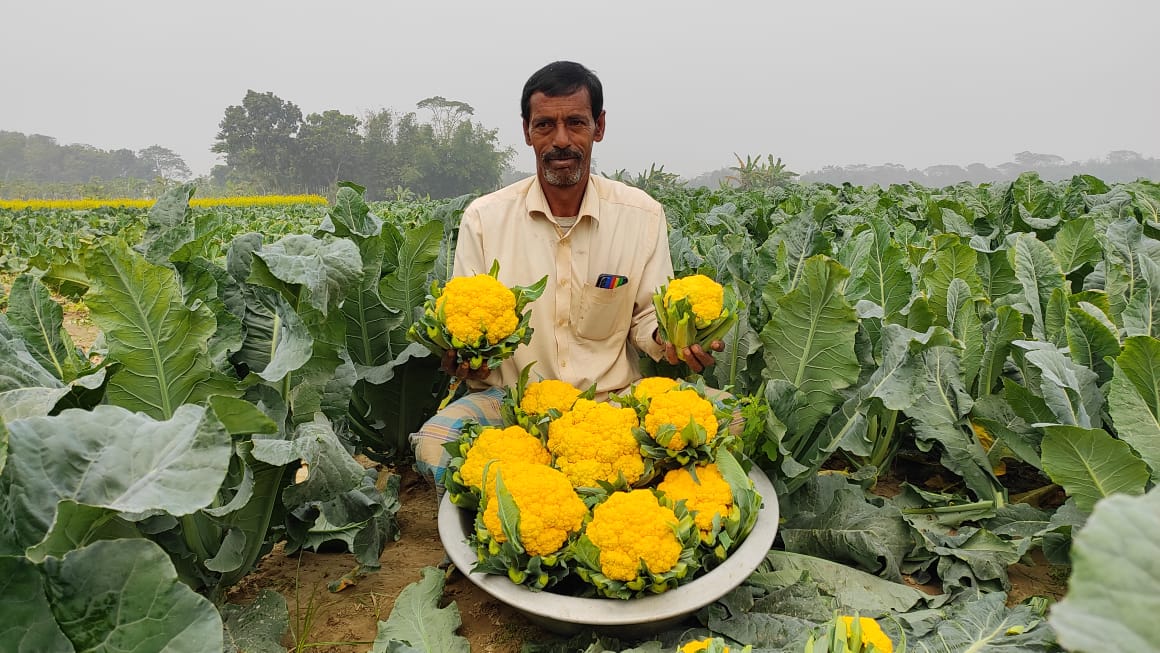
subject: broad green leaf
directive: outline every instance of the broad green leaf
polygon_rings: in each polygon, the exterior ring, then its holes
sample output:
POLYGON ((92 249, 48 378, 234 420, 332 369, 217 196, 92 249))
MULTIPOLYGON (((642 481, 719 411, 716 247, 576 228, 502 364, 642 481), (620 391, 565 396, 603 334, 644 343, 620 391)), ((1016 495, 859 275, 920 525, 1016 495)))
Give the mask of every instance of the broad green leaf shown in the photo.
MULTIPOLYGON (((929 302, 936 315, 936 323, 941 326, 949 326, 948 303, 950 289, 955 281, 966 284, 971 296, 982 293, 982 283, 976 271, 976 252, 956 238, 941 245, 930 263, 922 268, 923 275, 921 281, 925 287, 929 302)), ((963 300, 961 296, 955 298, 953 308, 957 309, 963 300)))
POLYGON ((1054 635, 1042 613, 1028 604, 1020 604, 1008 609, 1005 604, 1006 596, 1005 592, 974 593, 965 591, 957 601, 937 609, 909 613, 900 617, 907 624, 920 624, 921 628, 908 627, 907 650, 916 653, 1050 653, 1058 649, 1054 635))
POLYGON ((195 238, 195 226, 189 202, 195 192, 195 186, 191 183, 182 185, 165 192, 149 210, 146 230, 138 248, 150 263, 160 266, 168 266, 172 255, 195 238))
POLYGON ((7 317, 13 331, 23 338, 33 358, 60 380, 66 383, 76 378, 80 369, 87 366, 78 359, 71 338, 63 327, 63 309, 52 298, 47 288, 38 279, 26 274, 18 277, 13 281, 8 300, 7 317))
MULTIPOLYGON (((1073 361, 1096 372, 1099 384, 1106 383, 1111 377, 1111 367, 1105 359, 1116 357, 1120 352, 1120 344, 1115 331, 1109 329, 1106 323, 1093 315, 1090 311, 1083 308, 1074 307, 1069 309, 1067 321, 1067 344, 1070 356, 1073 361)), ((1099 311, 1093 306, 1087 304, 1093 310, 1099 311)))
POLYGON ((1015 274, 1021 285, 1024 297, 1031 311, 1033 322, 1032 330, 1035 337, 1041 340, 1047 340, 1045 321, 1052 292, 1058 288, 1064 288, 1065 279, 1050 249, 1032 234, 1022 234, 1016 238, 1014 246, 1014 266, 1015 274))
POLYGON ((245 336, 241 350, 234 356, 235 362, 243 363, 267 382, 279 383, 288 375, 302 368, 310 360, 314 346, 314 340, 299 314, 290 306, 282 295, 271 289, 250 284, 243 292, 245 299, 245 316, 242 321, 245 331, 245 336))
POLYGON ((61 557, 70 551, 80 548, 96 541, 140 537, 141 534, 133 524, 118 517, 113 509, 82 505, 67 499, 59 501, 54 521, 44 540, 26 550, 26 555, 31 561, 40 563, 48 556, 61 557))
POLYGON ((1039 429, 1031 427, 1025 419, 1017 414, 1002 395, 985 395, 974 402, 971 414, 972 421, 978 426, 982 426, 988 433, 999 441, 1020 459, 1032 465, 1038 469, 1042 468, 1039 452, 1042 435, 1039 429))
POLYGON ((358 378, 375 383, 385 383, 393 374, 393 362, 401 351, 411 343, 406 337, 406 312, 386 305, 379 293, 380 268, 383 255, 383 239, 371 239, 362 244, 364 263, 364 277, 359 285, 351 288, 342 306, 342 311, 346 324, 346 350, 354 365, 358 378))
POLYGON ((461 623, 459 612, 454 602, 443 608, 437 607, 442 599, 444 581, 442 572, 432 567, 422 569, 422 579, 407 586, 401 591, 387 620, 379 622, 372 653, 385 653, 393 640, 404 643, 424 653, 470 653, 469 640, 455 634, 461 623))
POLYGON ((59 388, 63 385, 59 379, 41 365, 28 350, 25 341, 9 327, 5 315, 0 312, 0 392, 20 388, 59 388))
POLYGON ((857 319, 852 308, 839 292, 848 272, 836 262, 818 255, 805 261, 799 286, 777 301, 779 307, 761 333, 766 365, 765 378, 787 380, 807 396, 808 403, 801 418, 802 423, 811 424, 829 414, 841 399, 839 391, 857 382, 859 369, 853 347, 857 326, 857 319))
POLYGON ((58 626, 45 593, 44 580, 36 565, 24 557, 0 556, 0 615, 5 616, 0 622, 0 640, 7 651, 24 653, 45 652, 71 653, 76 650, 58 626))
MULTIPOLYGON (((62 398, 69 394, 70 389, 66 387, 56 388, 33 387, 29 388, 18 388, 6 391, 0 393, 0 423, 22 418, 48 415, 62 398)), ((2 463, 0 463, 0 470, 2 470, 2 463)))
POLYGON ((1043 399, 1024 386, 1009 378, 1003 378, 1003 397, 1017 415, 1030 425, 1057 423, 1057 419, 1043 399))
POLYGON ((1153 481, 1160 481, 1160 341, 1150 337, 1140 336, 1126 339, 1123 351, 1116 360, 1114 375, 1108 395, 1108 409, 1120 439, 1128 443, 1150 467, 1153 481))
POLYGON ((784 251, 785 267, 790 273, 787 291, 795 289, 801 282, 808 261, 812 256, 829 254, 829 244, 822 232, 821 227, 811 211, 805 211, 784 223, 769 239, 764 245, 772 248, 776 251, 784 251))
POLYGON ((847 297, 855 299, 865 298, 883 308, 886 316, 898 316, 911 298, 913 282, 909 273, 905 254, 890 237, 889 225, 880 219, 873 219, 871 223, 873 230, 873 243, 865 263, 865 271, 856 280, 852 281, 847 297))
POLYGON ((306 301, 324 316, 345 296, 347 287, 361 279, 362 263, 357 246, 351 240, 340 238, 322 240, 306 235, 289 235, 255 252, 250 280, 267 285, 262 281, 272 277, 293 287, 301 287, 307 291, 306 301))
POLYGON ((928 448, 936 441, 943 446, 943 451, 940 460, 944 466, 962 478, 979 499, 988 499, 1003 491, 992 471, 985 452, 963 418, 971 409, 973 401, 966 391, 961 377, 959 360, 954 349, 940 346, 922 352, 923 378, 913 404, 904 412, 914 420, 914 430, 920 444, 928 448))
POLYGON ((187 405, 180 407, 172 418, 164 422, 108 404, 90 411, 68 409, 53 417, 35 417, 9 422, 10 446, 7 474, 11 473, 13 509, 20 539, 26 546, 39 542, 51 526, 59 500, 66 499, 91 506, 136 513, 158 509, 180 517, 211 504, 226 474, 231 453, 231 439, 219 422, 200 407, 187 405))
POLYGON ((760 350, 761 346, 759 335, 749 323, 749 311, 744 307, 734 326, 724 338, 725 349, 716 356, 717 363, 709 370, 715 380, 715 387, 723 389, 731 386, 733 394, 740 395, 750 394, 755 391, 747 381, 748 377, 747 373, 749 358, 760 350))
POLYGON ((226 645, 243 653, 284 653, 286 649, 281 646, 281 640, 289 629, 289 616, 286 600, 279 592, 269 589, 262 589, 251 603, 243 605, 228 603, 220 606, 226 645))
POLYGON ((1116 439, 1102 429, 1090 429, 1073 426, 1053 425, 1045 427, 1046 434, 1042 443, 1042 455, 1043 469, 1053 481, 1063 487, 1069 496, 1074 497, 1078 508, 1090 513, 1098 500, 1116 493, 1142 494, 1149 477, 1145 464, 1134 454, 1126 443, 1116 439))
POLYGON ((989 395, 1003 370, 1003 366, 1007 359, 1013 341, 1024 337, 1022 315, 1011 306, 1001 306, 996 309, 996 317, 993 324, 986 333, 983 355, 980 364, 977 386, 979 396, 989 395))
POLYGON ((58 624, 78 651, 161 650, 177 653, 199 653, 222 650, 222 624, 220 616, 213 604, 180 581, 168 556, 157 544, 143 539, 99 541, 65 555, 62 559, 47 558, 43 566, 46 594, 58 624))
POLYGON ((182 290, 185 303, 190 306, 203 303, 212 311, 218 328, 207 343, 209 355, 214 369, 228 369, 229 356, 243 347, 244 333, 241 318, 245 312, 234 313, 230 304, 240 305, 242 292, 240 284, 223 268, 201 257, 195 257, 178 265, 181 279, 182 290))
POLYGON ((180 285, 173 270, 150 264, 116 240, 106 238, 86 250, 85 266, 92 283, 86 302, 93 320, 103 331, 111 358, 121 365, 110 377, 107 393, 110 402, 163 420, 173 416, 181 405, 199 402, 212 392, 212 371, 207 351, 207 342, 217 327, 212 313, 203 305, 192 311, 182 302, 180 285))
POLYGON ((1007 250, 1000 250, 987 255, 978 257, 978 264, 979 274, 983 284, 984 294, 993 301, 1005 296, 1020 292, 1021 286, 1016 278, 1012 264, 1008 259, 1007 250))
POLYGON ((1022 547, 1015 543, 1007 541, 984 529, 965 528, 957 535, 966 539, 955 542, 955 546, 937 546, 932 548, 930 552, 940 556, 939 566, 940 574, 945 586, 951 574, 946 571, 949 567, 946 563, 952 559, 960 561, 969 567, 970 574, 975 580, 975 584, 996 581, 1005 587, 1009 587, 1007 568, 1019 561, 1031 541, 1025 541, 1022 547))
POLYGON ((835 599, 839 607, 865 615, 882 614, 888 611, 903 612, 939 599, 904 584, 890 581, 854 568, 822 558, 799 554, 787 551, 771 550, 766 556, 761 568, 746 580, 746 584, 772 589, 776 575, 783 575, 788 572, 800 576, 805 572, 818 589, 835 599))
POLYGON ((891 580, 901 581, 900 564, 911 546, 909 530, 897 509, 892 506, 878 507, 868 502, 860 486, 848 484, 841 475, 816 476, 816 481, 808 483, 795 493, 792 507, 787 505, 784 516, 785 520, 779 530, 787 551, 820 557, 836 561, 848 561, 891 580))
POLYGON ((1103 407, 1104 398, 1097 385, 1098 377, 1095 372, 1074 362, 1058 349, 1048 343, 1025 341, 1017 341, 1015 345, 1031 349, 1025 353, 1025 360, 1041 373, 1041 377, 1038 388, 1046 405, 1050 408, 1058 423, 1075 425, 1087 428, 1098 428, 1101 424, 1100 414, 1103 407))
POLYGON ((379 295, 386 306, 402 312, 405 326, 409 327, 414 318, 414 311, 424 303, 429 287, 429 276, 433 271, 434 263, 439 254, 443 236, 443 226, 437 222, 429 222, 421 226, 407 231, 397 249, 392 251, 389 242, 385 256, 396 262, 393 268, 383 267, 385 275, 379 284, 379 295))
POLYGON ((340 182, 333 205, 329 210, 328 215, 319 227, 320 231, 331 233, 340 237, 356 236, 360 238, 371 238, 378 235, 381 231, 383 223, 379 217, 372 213, 364 198, 365 189, 349 182, 340 182))
MULTIPOLYGON (((1160 337, 1160 278, 1136 290, 1125 306, 1121 318, 1126 335, 1131 336, 1145 336, 1160 337)), ((1160 277, 1160 271, 1156 270, 1159 266, 1146 257, 1140 257, 1140 272, 1150 272, 1151 277, 1160 277)))
POLYGON ((255 437, 253 453, 254 457, 271 465, 283 466, 300 459, 309 465, 309 473, 305 481, 286 488, 283 493, 286 504, 290 506, 308 501, 328 501, 359 486, 364 470, 344 449, 325 417, 318 416, 314 421, 298 425, 293 440, 255 437))
POLYGON ((247 435, 259 433, 276 433, 279 427, 254 404, 241 399, 218 395, 209 398, 209 404, 217 418, 222 424, 226 431, 232 435, 247 435))
POLYGON ((1096 262, 1102 258, 1102 248, 1096 237, 1095 221, 1089 218, 1079 218, 1067 222, 1060 228, 1051 244, 1051 249, 1065 276, 1071 273, 1087 264, 1096 262))
MULTIPOLYGON (((960 355, 962 366, 962 378, 967 388, 973 388, 980 370, 985 352, 985 339, 982 322, 977 312, 975 299, 967 294, 951 316, 949 327, 964 349, 960 355)), ((952 283, 951 288, 966 289, 966 283, 957 279, 952 283)))
POLYGON ((216 573, 224 574, 241 569, 245 562, 247 535, 243 530, 236 528, 229 528, 226 532, 216 553, 211 557, 202 562, 205 568, 216 573))
POLYGON ((1054 288, 1051 293, 1044 316, 1044 327, 1046 340, 1054 344, 1058 347, 1067 347, 1066 339, 1067 335, 1066 328, 1069 306, 1067 294, 1063 288, 1054 288))
POLYGON ((1156 517, 1160 512, 1160 490, 1154 489, 1142 497, 1114 496, 1098 503, 1086 526, 1076 535, 1072 550, 1073 573, 1070 578, 1067 596, 1052 608, 1049 621, 1058 634, 1060 643, 1069 650, 1108 653, 1137 653, 1156 650, 1160 639, 1160 621, 1156 617, 1160 607, 1160 521, 1156 517))

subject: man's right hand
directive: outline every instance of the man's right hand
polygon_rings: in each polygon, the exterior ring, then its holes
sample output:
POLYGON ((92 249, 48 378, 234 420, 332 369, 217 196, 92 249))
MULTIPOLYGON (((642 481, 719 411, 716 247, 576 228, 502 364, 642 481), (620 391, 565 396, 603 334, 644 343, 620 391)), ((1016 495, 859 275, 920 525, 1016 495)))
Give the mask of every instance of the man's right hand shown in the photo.
POLYGON ((441 369, 449 375, 457 378, 469 380, 483 380, 490 374, 490 370, 486 362, 482 364, 480 368, 472 370, 467 362, 457 363, 457 350, 452 350, 445 351, 441 363, 441 369))

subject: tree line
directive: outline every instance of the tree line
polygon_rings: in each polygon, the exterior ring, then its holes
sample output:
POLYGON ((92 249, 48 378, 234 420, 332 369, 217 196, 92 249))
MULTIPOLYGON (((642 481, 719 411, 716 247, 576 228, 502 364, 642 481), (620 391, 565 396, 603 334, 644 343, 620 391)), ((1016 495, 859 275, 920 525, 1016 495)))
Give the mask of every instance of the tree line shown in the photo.
POLYGON ((97 178, 103 179, 130 178, 149 180, 159 177, 183 181, 191 177, 191 171, 181 157, 169 149, 156 144, 137 151, 126 149, 104 150, 89 145, 79 144, 60 145, 55 138, 38 134, 29 135, 12 131, 0 131, 0 181, 17 182, 83 184, 97 178))
POLYGON ((474 109, 466 103, 437 96, 418 101, 416 108, 428 114, 424 120, 415 111, 402 113, 389 109, 374 110, 360 117, 332 109, 304 116, 298 106, 269 92, 261 93, 249 90, 241 103, 227 108, 211 151, 224 155, 226 164, 214 168, 212 178, 220 185, 249 185, 263 192, 328 192, 338 180, 349 179, 368 187, 368 195, 375 199, 400 189, 437 198, 496 189, 515 152, 512 148, 500 146, 497 129, 489 129, 473 119, 474 109))

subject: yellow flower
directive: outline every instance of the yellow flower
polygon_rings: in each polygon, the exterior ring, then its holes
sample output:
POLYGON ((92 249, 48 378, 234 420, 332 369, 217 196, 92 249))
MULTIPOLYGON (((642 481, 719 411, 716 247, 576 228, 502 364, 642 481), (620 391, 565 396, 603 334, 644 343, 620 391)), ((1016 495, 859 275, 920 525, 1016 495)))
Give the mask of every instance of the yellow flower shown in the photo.
MULTIPOLYGON (((700 653, 707 650, 709 646, 713 643, 715 638, 703 638, 705 639, 691 641, 682 646, 679 650, 679 653, 700 653)), ((723 649, 724 653, 730 653, 730 648, 726 645, 723 649)))
POLYGON ((553 408, 563 413, 569 410, 582 392, 564 380, 546 379, 527 385, 519 407, 528 414, 543 415, 553 408))
POLYGON ((722 315, 724 303, 724 288, 714 280, 704 275, 697 274, 675 279, 670 282, 664 297, 664 306, 667 310, 674 303, 683 298, 687 298, 692 308, 694 315, 694 321, 697 328, 703 328, 722 315))
MULTIPOLYGON (((867 653, 893 653, 893 643, 874 619, 861 617, 859 623, 861 630, 861 645, 867 648, 867 653)), ((840 620, 847 630, 847 636, 850 637, 854 618, 850 616, 839 616, 840 620)))
MULTIPOLYGON (((82 210, 110 207, 121 208, 150 208, 156 201, 152 199, 126 198, 110 198, 108 199, 82 199, 78 200, 52 199, 0 200, 0 209, 20 210, 25 209, 43 209, 82 210)), ((314 205, 327 205, 327 198, 317 195, 267 195, 265 196, 245 196, 214 198, 195 198, 188 203, 193 207, 216 207, 221 206, 234 207, 274 206, 303 204, 314 205)))
POLYGON ((515 312, 516 298, 513 292, 489 274, 479 274, 474 276, 456 277, 448 281, 437 302, 437 309, 443 317, 447 329, 455 339, 469 346, 479 346, 484 338, 488 344, 493 345, 506 338, 514 332, 520 322, 515 312))

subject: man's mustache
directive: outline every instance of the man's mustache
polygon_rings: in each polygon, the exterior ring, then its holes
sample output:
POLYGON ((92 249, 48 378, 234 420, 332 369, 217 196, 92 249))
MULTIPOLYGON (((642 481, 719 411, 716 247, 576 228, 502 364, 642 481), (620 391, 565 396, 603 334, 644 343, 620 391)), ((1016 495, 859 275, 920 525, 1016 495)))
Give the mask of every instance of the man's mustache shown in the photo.
POLYGON ((559 148, 545 153, 542 157, 544 161, 562 160, 566 159, 581 158, 583 154, 579 151, 571 148, 559 148))

